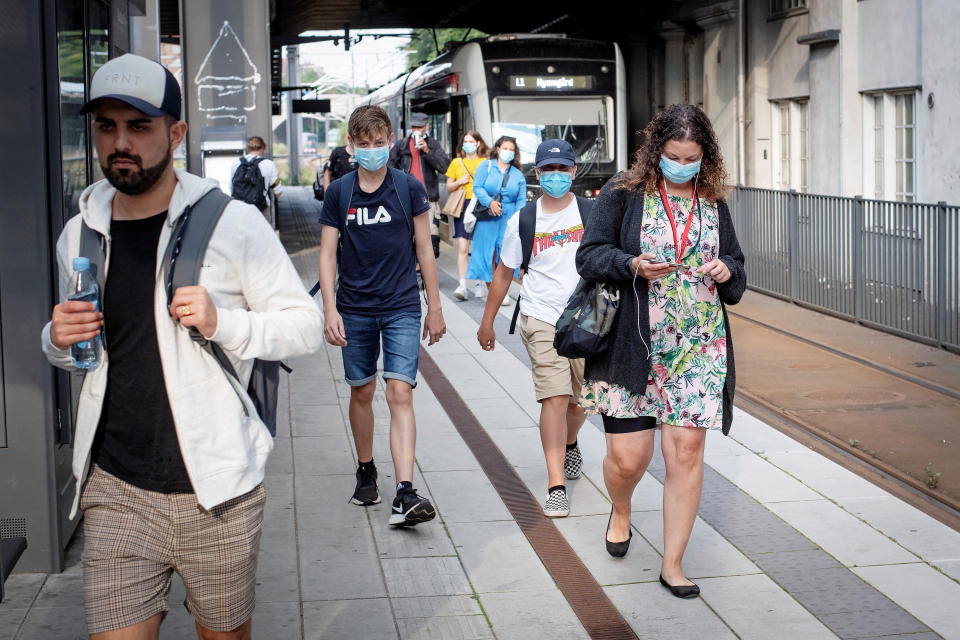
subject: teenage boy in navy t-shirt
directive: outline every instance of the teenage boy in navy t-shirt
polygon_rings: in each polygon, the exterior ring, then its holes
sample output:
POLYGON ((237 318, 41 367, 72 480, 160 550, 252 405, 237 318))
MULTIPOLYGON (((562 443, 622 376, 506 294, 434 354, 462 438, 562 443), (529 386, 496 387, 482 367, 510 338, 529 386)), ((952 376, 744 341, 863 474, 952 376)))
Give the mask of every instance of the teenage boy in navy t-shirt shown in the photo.
POLYGON ((398 177, 407 181, 410 201, 401 203, 394 176, 386 166, 393 139, 389 117, 381 107, 361 106, 354 110, 348 122, 348 143, 358 162, 358 171, 329 184, 319 221, 323 226, 318 270, 325 318, 324 335, 330 344, 342 347, 345 380, 351 388, 349 416, 358 458, 357 483, 351 502, 364 507, 381 502, 372 452, 374 423, 373 402, 381 341, 383 346, 386 395, 391 415, 390 432, 391 451, 398 483, 389 525, 410 526, 435 518, 435 509, 428 499, 418 496, 412 485, 416 432, 412 395, 416 380, 420 339, 429 337, 430 346, 446 333, 440 302, 437 271, 430 235, 429 200, 422 183, 407 174, 398 177), (421 307, 416 275, 418 261, 428 297, 428 310, 421 334, 421 307), (340 192, 343 185, 353 185, 344 222, 342 219, 340 192), (412 231, 405 207, 411 207, 412 231))

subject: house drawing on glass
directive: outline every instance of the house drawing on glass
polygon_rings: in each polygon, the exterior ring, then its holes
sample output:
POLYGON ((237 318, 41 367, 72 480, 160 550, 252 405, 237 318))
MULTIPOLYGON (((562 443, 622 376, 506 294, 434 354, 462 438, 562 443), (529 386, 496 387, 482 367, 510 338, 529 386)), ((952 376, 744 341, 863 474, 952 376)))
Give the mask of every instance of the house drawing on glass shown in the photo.
POLYGON ((229 23, 224 21, 218 36, 205 57, 194 80, 198 98, 199 111, 206 115, 207 120, 228 120, 238 124, 245 123, 247 119, 246 112, 256 108, 256 89, 261 80, 261 75, 229 23))

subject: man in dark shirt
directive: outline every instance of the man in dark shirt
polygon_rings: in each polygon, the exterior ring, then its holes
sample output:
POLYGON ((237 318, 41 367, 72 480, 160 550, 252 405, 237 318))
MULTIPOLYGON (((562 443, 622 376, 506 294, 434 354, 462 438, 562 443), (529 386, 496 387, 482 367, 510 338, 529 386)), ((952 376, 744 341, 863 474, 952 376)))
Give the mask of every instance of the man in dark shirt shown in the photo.
POLYGON ((106 180, 90 185, 81 197, 81 213, 67 222, 57 244, 62 293, 66 294, 70 260, 79 254, 84 225, 103 238, 104 278, 101 314, 91 302, 68 300, 56 305, 42 336, 43 352, 55 366, 71 369, 70 345, 96 338, 105 324, 107 345, 101 363, 86 371, 77 412, 73 467, 79 493, 73 507, 84 512, 83 572, 87 630, 97 640, 157 639, 174 571, 181 575, 187 590, 187 605, 202 639, 249 640, 255 599, 256 571, 265 496, 262 480, 272 440, 243 386, 232 384, 228 374, 191 338, 188 328, 220 346, 242 381, 249 377, 253 358, 275 360, 308 352, 320 346, 320 314, 275 235, 255 206, 231 200, 209 239, 198 284, 167 289, 165 249, 179 242, 173 231, 202 197, 218 188, 215 182, 173 169, 172 152, 184 139, 180 89, 173 75, 155 61, 129 54, 107 61, 92 77, 89 101, 81 111, 93 114, 93 138, 106 180))
POLYGON ((357 165, 356 160, 349 152, 345 146, 339 146, 332 149, 328 162, 324 165, 323 176, 323 181, 324 191, 329 188, 331 182, 356 169, 357 165))
POLYGON ((412 113, 411 118, 411 134, 395 143, 390 152, 389 166, 400 169, 416 178, 425 187, 430 203, 431 235, 435 258, 439 256, 439 218, 440 214, 439 195, 439 176, 444 175, 450 162, 439 141, 429 135, 429 121, 426 115, 421 113, 412 113))
POLYGON ((416 425, 412 399, 418 367, 420 339, 429 336, 429 345, 439 340, 445 331, 440 302, 436 262, 430 252, 428 218, 429 200, 421 182, 386 167, 392 136, 388 114, 380 107, 362 106, 354 110, 349 121, 349 140, 360 166, 356 173, 331 183, 319 220, 323 226, 318 271, 324 310, 324 336, 330 344, 342 347, 345 380, 351 388, 349 415, 358 458, 357 481, 352 503, 363 507, 381 502, 372 451, 374 426, 373 403, 380 350, 382 345, 386 399, 390 410, 391 450, 398 484, 389 522, 391 526, 412 526, 435 518, 435 510, 429 500, 418 495, 412 484, 415 455, 416 425), (428 297, 428 310, 421 334, 421 307, 415 271, 419 260, 428 297), (405 180, 410 201, 402 202, 397 180, 405 180), (345 212, 339 208, 343 188, 351 189, 345 212))

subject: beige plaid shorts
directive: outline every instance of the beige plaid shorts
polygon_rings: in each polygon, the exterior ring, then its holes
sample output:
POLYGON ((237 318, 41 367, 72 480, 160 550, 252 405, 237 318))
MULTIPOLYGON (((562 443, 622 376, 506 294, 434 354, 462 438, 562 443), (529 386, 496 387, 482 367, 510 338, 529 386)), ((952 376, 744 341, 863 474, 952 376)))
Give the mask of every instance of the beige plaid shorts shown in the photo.
POLYGON ((240 626, 252 616, 255 602, 255 579, 265 499, 263 484, 249 492, 206 511, 200 508, 194 494, 166 494, 142 490, 119 479, 94 465, 82 491, 80 505, 84 515, 83 527, 84 545, 83 551, 84 593, 88 632, 92 634, 120 629, 142 622, 159 613, 165 615, 169 608, 167 599, 174 570, 181 576, 186 587, 186 607, 200 625, 212 631, 227 632, 240 626))

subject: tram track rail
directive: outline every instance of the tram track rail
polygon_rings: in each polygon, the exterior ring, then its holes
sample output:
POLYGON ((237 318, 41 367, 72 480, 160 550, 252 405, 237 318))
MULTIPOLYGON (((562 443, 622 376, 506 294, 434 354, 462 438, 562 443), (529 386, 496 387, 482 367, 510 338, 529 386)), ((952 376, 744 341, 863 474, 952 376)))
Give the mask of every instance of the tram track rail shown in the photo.
MULTIPOLYGON (((930 488, 923 482, 892 463, 879 457, 873 452, 823 428, 802 412, 793 410, 770 398, 760 389, 754 388, 748 381, 738 380, 736 403, 738 407, 820 454, 887 491, 953 529, 960 531, 960 500, 940 490, 930 488)), ((919 386, 952 401, 960 400, 959 392, 893 367, 884 365, 770 324, 728 309, 728 313, 733 319, 789 339, 803 345, 842 359, 856 367, 863 367, 905 383, 919 386)), ((882 420, 882 411, 879 410, 875 429, 890 431, 896 426, 882 420)), ((734 332, 735 339, 743 332, 734 332)))

